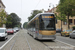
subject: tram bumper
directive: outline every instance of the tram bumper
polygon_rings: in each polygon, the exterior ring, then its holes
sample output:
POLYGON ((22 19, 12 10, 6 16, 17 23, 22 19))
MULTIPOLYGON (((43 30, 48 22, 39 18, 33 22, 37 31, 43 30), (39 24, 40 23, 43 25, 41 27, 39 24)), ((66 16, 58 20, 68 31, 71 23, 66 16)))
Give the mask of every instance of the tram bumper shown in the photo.
POLYGON ((56 35, 45 35, 39 34, 38 37, 38 39, 43 40, 55 40, 56 39, 56 35))

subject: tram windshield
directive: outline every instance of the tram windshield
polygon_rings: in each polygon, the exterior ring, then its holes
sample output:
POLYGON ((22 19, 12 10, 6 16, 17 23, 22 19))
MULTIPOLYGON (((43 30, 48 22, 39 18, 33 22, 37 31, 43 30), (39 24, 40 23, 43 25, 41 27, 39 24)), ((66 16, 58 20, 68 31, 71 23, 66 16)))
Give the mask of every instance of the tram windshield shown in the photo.
MULTIPOLYGON (((40 30, 55 30, 55 18, 49 18, 50 16, 46 15, 46 18, 41 18, 40 23, 40 30), (48 18, 47 18, 47 17, 48 17, 48 18)), ((45 16, 44 15, 44 17, 45 17, 45 16)), ((54 16, 53 15, 53 17, 54 17, 54 16)))

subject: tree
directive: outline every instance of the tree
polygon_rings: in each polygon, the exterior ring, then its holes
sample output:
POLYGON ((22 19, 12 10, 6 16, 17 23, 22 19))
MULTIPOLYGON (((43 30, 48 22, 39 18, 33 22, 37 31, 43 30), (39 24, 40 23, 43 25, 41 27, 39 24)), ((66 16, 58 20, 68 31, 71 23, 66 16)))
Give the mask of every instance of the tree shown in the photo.
POLYGON ((65 1, 66 0, 60 0, 60 4, 63 4, 65 1))
POLYGON ((11 27, 11 28, 16 27, 21 27, 21 22, 20 24, 21 18, 20 18, 16 15, 18 14, 12 13, 8 15, 7 18, 7 23, 6 24, 8 28, 11 27))
POLYGON ((32 15, 29 17, 28 18, 29 21, 36 15, 39 13, 42 13, 42 11, 38 10, 34 10, 32 14, 31 12, 32 15))
POLYGON ((23 28, 27 28, 27 23, 29 22, 25 22, 23 25, 23 28))
POLYGON ((12 24, 12 19, 10 15, 7 15, 6 27, 9 28, 11 28, 12 24))
MULTIPOLYGON (((75 1, 73 0, 60 0, 60 2, 58 6, 57 7, 57 12, 58 12, 62 15, 63 14, 67 16, 68 26, 68 30, 70 28, 69 25, 69 19, 70 15, 72 18, 75 14, 75 1)), ((63 18, 62 16, 61 18, 63 18)), ((61 20, 61 19, 60 18, 60 20, 61 20)))
POLYGON ((66 1, 64 0, 60 0, 60 2, 58 6, 57 5, 57 10, 55 10, 59 13, 58 17, 56 14, 56 18, 60 20, 61 20, 61 31, 62 29, 62 21, 66 21, 66 16, 67 15, 63 14, 62 7, 63 9, 62 4, 66 1))
POLYGON ((2 27, 2 25, 6 23, 6 14, 3 9, 0 13, 0 27, 2 27))

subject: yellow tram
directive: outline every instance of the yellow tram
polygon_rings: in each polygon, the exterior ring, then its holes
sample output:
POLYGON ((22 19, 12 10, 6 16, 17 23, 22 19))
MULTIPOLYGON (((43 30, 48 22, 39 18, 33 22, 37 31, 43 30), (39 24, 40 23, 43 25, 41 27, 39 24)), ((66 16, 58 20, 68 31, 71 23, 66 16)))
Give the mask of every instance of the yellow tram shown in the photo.
POLYGON ((35 38, 42 40, 55 40, 56 38, 55 33, 56 35, 56 29, 55 22, 55 18, 54 13, 40 13, 38 14, 28 22, 28 33, 32 35, 34 39, 35 38))

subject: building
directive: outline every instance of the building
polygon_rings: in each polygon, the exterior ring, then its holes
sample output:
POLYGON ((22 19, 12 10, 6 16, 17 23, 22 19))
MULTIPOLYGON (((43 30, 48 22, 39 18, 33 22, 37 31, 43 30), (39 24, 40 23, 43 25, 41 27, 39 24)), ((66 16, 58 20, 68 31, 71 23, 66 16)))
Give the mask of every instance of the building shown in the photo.
POLYGON ((3 9, 4 11, 6 7, 5 6, 2 1, 3 0, 0 0, 0 13, 3 9))
POLYGON ((56 13, 56 7, 55 7, 50 10, 49 8, 47 12, 46 10, 45 13, 50 12, 54 13, 55 11, 56 13))
MULTIPOLYGON (((69 17, 69 24, 66 20, 66 22, 62 22, 62 29, 68 29, 68 23, 71 30, 74 25, 75 27, 75 17, 69 17)), ((57 20, 56 27, 56 29, 61 29, 61 20, 57 20)), ((44 12, 52 12, 57 14, 58 16, 58 13, 56 11, 57 8, 55 7, 50 10, 48 9, 49 10, 44 12)), ((66 19, 67 21, 67 18, 66 19)))
MULTIPOLYGON (((6 8, 2 1, 3 0, 0 0, 0 13, 3 9, 6 14, 5 8, 6 8)), ((3 24, 3 27, 5 27, 5 24, 3 24)))

